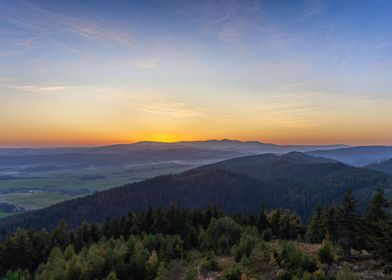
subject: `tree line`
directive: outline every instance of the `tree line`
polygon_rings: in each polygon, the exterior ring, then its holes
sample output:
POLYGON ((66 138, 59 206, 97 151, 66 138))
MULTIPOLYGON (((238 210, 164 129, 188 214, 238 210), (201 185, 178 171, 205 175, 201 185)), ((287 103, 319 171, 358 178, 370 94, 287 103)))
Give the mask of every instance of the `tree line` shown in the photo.
MULTIPOLYGON (((61 221, 55 229, 50 232, 45 230, 35 231, 18 230, 0 243, 0 273, 6 279, 87 279, 173 279, 173 275, 183 274, 183 279, 196 279, 196 273, 220 270, 215 256, 231 256, 244 267, 260 267, 260 263, 266 263, 264 269, 268 269, 272 264, 280 268, 282 272, 277 279, 326 279, 319 262, 331 262, 335 260, 331 249, 336 247, 344 258, 350 258, 352 250, 360 251, 365 250, 375 256, 389 261, 392 260, 392 225, 391 204, 386 198, 383 190, 379 187, 364 212, 359 212, 354 197, 350 191, 345 194, 339 205, 333 207, 317 208, 308 226, 303 225, 299 216, 293 211, 282 209, 267 210, 262 207, 258 215, 244 215, 240 213, 226 216, 216 207, 210 207, 206 210, 194 209, 184 209, 174 205, 166 209, 150 207, 147 211, 139 213, 130 213, 120 219, 108 219, 100 225, 83 222, 76 230, 69 230, 65 222, 61 221), (323 244, 320 249, 320 261, 299 251, 289 244, 278 242, 277 246, 268 245, 270 240, 296 240, 323 244), (203 258, 198 272, 191 265, 183 265, 192 262, 194 252, 200 252, 203 258)), ((240 279, 243 275, 238 268, 226 271, 222 274, 225 279, 240 279)))
POLYGON ((343 197, 340 205, 336 207, 331 207, 317 208, 314 213, 309 223, 305 237, 306 240, 313 243, 321 243, 326 236, 335 245, 339 245, 346 257, 350 257, 352 248, 358 251, 366 250, 376 256, 392 261, 392 209, 391 202, 386 198, 384 190, 380 187, 377 187, 373 196, 365 210, 361 212, 358 210, 357 203, 351 191, 348 191, 343 197))

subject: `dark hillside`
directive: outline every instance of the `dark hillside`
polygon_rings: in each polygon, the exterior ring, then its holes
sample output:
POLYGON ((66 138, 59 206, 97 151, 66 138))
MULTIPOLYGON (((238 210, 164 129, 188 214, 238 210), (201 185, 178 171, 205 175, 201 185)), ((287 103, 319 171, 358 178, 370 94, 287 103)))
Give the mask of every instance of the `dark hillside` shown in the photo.
POLYGON ((392 174, 392 159, 390 159, 376 163, 371 164, 367 166, 366 167, 366 168, 382 172, 389 174, 392 174))
POLYGON ((391 188, 390 177, 383 173, 366 169, 351 167, 340 163, 299 154, 289 154, 284 156, 263 155, 239 158, 197 168, 178 175, 158 177, 140 182, 112 189, 82 198, 67 201, 42 209, 6 218, 0 220, 0 226, 3 231, 9 232, 18 227, 22 227, 31 229, 52 228, 57 224, 60 219, 64 219, 72 227, 76 227, 84 220, 96 223, 102 222, 107 217, 119 217, 130 211, 140 211, 151 207, 166 207, 173 203, 178 203, 181 207, 192 208, 205 208, 212 204, 219 207, 226 213, 240 212, 245 213, 256 213, 263 204, 268 208, 286 208, 294 210, 306 221, 314 208, 319 205, 328 205, 340 200, 344 192, 352 188, 361 208, 372 193, 376 185, 383 185, 388 193, 391 188))

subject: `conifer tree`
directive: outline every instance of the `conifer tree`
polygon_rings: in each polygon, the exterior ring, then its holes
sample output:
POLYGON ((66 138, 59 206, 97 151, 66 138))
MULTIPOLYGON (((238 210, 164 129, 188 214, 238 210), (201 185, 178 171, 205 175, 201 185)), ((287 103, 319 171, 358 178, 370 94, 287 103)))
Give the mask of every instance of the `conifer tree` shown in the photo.
POLYGON ((339 211, 340 210, 335 207, 328 207, 323 210, 322 219, 322 223, 321 227, 324 229, 324 234, 323 238, 325 238, 328 234, 328 237, 335 246, 336 244, 338 239, 339 215, 339 211))
POLYGON ((152 232, 157 233, 165 233, 165 225, 164 216, 162 210, 159 208, 155 210, 153 226, 152 227, 152 232))
POLYGON ((267 228, 268 224, 266 212, 264 206, 263 206, 258 216, 256 224, 257 228, 259 232, 260 233, 261 233, 267 228))
POLYGON ((389 220, 388 222, 382 223, 381 227, 382 233, 381 237, 375 241, 374 246, 374 251, 376 255, 380 257, 389 262, 392 262, 392 222, 389 220))
POLYGON ((322 225, 322 209, 319 207, 317 207, 311 219, 307 229, 306 235, 305 237, 308 242, 315 243, 320 243, 323 239, 325 234, 322 225))
POLYGON ((377 242, 383 235, 385 225, 390 217, 387 211, 388 203, 385 197, 384 191, 381 187, 377 187, 373 196, 367 208, 363 218, 363 221, 366 226, 366 232, 365 230, 366 240, 366 249, 370 250, 374 250, 377 242))
POLYGON ((351 190, 349 190, 343 197, 339 211, 340 216, 339 223, 339 243, 343 250, 345 257, 351 257, 351 249, 357 246, 359 239, 359 231, 360 227, 359 220, 359 215, 357 211, 357 204, 354 198, 351 190))
POLYGON ((144 218, 144 221, 143 225, 142 230, 148 233, 149 232, 151 231, 154 223, 154 214, 152 209, 151 206, 150 206, 144 218))
POLYGON ((61 220, 58 225, 53 231, 51 235, 52 245, 53 247, 57 247, 56 246, 64 249, 68 244, 69 244, 70 240, 68 232, 68 228, 64 220, 61 220))

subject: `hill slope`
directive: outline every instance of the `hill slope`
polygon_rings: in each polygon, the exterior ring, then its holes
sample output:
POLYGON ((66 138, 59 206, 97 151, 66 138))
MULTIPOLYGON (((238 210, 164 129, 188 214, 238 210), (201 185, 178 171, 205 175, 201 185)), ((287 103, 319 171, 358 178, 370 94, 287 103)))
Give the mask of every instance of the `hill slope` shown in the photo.
POLYGON ((366 169, 353 167, 329 160, 311 157, 300 153, 292 153, 280 156, 270 154, 238 158, 200 167, 177 175, 163 176, 105 191, 86 197, 67 201, 43 209, 5 218, 0 220, 0 228, 6 232, 12 231, 19 226, 34 229, 39 229, 43 227, 53 228, 60 219, 65 219, 70 226, 74 227, 84 220, 91 222, 101 222, 107 217, 119 217, 129 211, 140 211, 150 207, 165 207, 175 202, 184 207, 191 208, 204 208, 210 205, 217 205, 226 213, 240 212, 251 213, 258 211, 263 204, 268 208, 277 208, 282 207, 296 210, 305 220, 316 206, 329 204, 340 201, 342 194, 351 187, 362 205, 370 195, 375 185, 382 184, 389 190, 391 185, 390 177, 386 174, 366 169))
POLYGON ((388 159, 380 162, 371 164, 365 167, 367 168, 378 171, 383 172, 388 174, 392 174, 392 159, 388 159))
POLYGON ((307 152, 309 155, 327 158, 333 159, 355 166, 363 167, 369 164, 392 158, 392 146, 360 146, 358 147, 349 147, 336 149, 324 150, 320 150, 307 152))

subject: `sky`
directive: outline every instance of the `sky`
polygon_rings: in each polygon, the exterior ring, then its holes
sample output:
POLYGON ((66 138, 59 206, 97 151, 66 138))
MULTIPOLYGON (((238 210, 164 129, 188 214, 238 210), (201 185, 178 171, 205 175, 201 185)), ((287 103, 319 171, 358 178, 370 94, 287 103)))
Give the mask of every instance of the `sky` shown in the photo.
POLYGON ((132 142, 145 140, 164 141, 222 139, 254 140, 282 144, 324 144, 341 143, 357 145, 392 144, 392 1, 335 0, 327 1, 308 0, 302 1, 245 1, 202 1, 99 1, 54 0, 48 1, 0 0, 0 147, 35 146, 82 146, 132 142))

